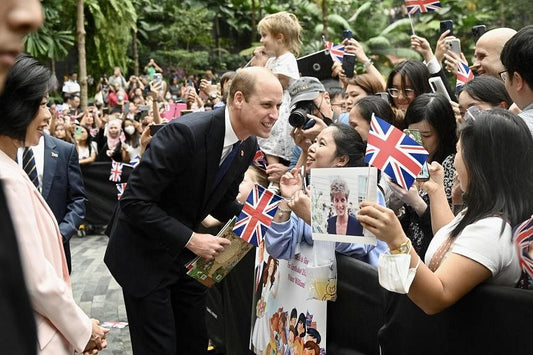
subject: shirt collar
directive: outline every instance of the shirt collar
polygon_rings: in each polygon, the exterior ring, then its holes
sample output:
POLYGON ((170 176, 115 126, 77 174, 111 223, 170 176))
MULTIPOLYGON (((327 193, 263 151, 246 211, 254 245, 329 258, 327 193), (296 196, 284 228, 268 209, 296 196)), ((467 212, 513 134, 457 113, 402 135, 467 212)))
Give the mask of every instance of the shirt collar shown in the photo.
POLYGON ((226 105, 225 112, 225 131, 224 142, 223 146, 225 147, 230 146, 239 141, 239 140, 232 126, 230 118, 229 113, 228 107, 226 105))

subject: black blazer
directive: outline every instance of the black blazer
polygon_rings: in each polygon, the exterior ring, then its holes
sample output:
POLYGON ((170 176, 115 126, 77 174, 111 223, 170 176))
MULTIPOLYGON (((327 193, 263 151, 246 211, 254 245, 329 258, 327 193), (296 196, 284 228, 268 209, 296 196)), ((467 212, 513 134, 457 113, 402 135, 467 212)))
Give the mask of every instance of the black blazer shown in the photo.
POLYGON ((172 121, 159 131, 154 136, 140 163, 133 171, 129 178, 127 188, 120 201, 112 219, 109 230, 110 239, 104 260, 117 282, 131 295, 141 298, 174 274, 187 262, 196 256, 185 247, 197 225, 209 214, 224 222, 240 212, 242 206, 235 200, 239 185, 257 150, 256 137, 250 137, 242 143, 232 164, 215 190, 213 186, 222 151, 225 132, 224 107, 214 111, 190 114, 172 121))

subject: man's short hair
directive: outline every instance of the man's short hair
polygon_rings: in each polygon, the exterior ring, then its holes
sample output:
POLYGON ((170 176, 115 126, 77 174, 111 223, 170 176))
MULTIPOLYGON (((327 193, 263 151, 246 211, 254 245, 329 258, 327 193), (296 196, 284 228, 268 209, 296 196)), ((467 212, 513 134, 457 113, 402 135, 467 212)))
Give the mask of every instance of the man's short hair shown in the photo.
POLYGON ((515 72, 519 73, 533 91, 533 67, 531 64, 533 60, 533 25, 528 25, 517 32, 512 38, 508 40, 504 46, 500 56, 501 61, 508 73, 508 77, 512 80, 512 76, 515 72))

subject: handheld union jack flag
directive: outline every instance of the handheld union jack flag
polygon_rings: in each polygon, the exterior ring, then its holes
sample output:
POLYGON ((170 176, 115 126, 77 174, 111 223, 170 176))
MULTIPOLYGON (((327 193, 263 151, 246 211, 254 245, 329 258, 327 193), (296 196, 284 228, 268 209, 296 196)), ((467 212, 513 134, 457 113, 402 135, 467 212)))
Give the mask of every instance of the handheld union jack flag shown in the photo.
POLYGON ((267 167, 267 164, 265 155, 261 150, 257 150, 257 151, 253 159, 252 164, 256 167, 263 171, 266 171, 267 167))
POLYGON ((423 13, 437 10, 441 8, 440 0, 405 0, 405 4, 408 10, 408 13, 411 15, 418 13, 423 13))
POLYGON ((112 161, 112 163, 110 173, 109 181, 118 182, 122 181, 121 180, 121 176, 123 167, 123 164, 115 161, 112 161))
POLYGON ((235 234, 249 243, 258 246, 263 239, 264 234, 271 223, 276 213, 278 205, 281 201, 282 197, 276 195, 272 192, 256 184, 251 191, 237 220, 233 229, 235 234))
POLYGON ((137 166, 140 161, 140 157, 141 156, 137 155, 131 159, 129 163, 134 169, 137 166))
POLYGON ((128 183, 118 183, 117 185, 116 183, 117 193, 117 199, 120 200, 126 188, 127 184, 128 183))
POLYGON ((344 45, 326 41, 324 46, 328 49, 333 60, 338 62, 342 62, 344 54, 344 45))
POLYGON ((474 78, 473 72, 472 72, 467 63, 461 62, 460 61, 456 75, 457 75, 456 88, 457 92, 461 90, 462 88, 466 83, 474 78))
POLYGON ((369 131, 365 161, 375 167, 381 170, 404 188, 408 190, 414 182, 428 156, 428 152, 419 144, 400 130, 373 114, 369 131))
POLYGON ((518 226, 514 232, 515 244, 517 249, 517 253, 519 258, 519 263, 524 276, 521 281, 525 283, 523 288, 527 288, 529 281, 533 280, 533 260, 529 254, 529 248, 533 240, 533 215, 532 217, 518 226))

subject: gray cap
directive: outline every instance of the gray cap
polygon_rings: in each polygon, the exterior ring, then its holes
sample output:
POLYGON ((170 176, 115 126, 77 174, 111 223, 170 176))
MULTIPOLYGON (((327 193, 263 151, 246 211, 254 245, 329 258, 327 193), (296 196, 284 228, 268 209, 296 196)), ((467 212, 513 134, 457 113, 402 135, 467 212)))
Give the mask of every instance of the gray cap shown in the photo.
POLYGON ((288 91, 291 97, 291 101, 290 106, 292 107, 297 103, 303 101, 309 101, 313 100, 318 97, 319 93, 326 91, 324 86, 317 78, 313 77, 302 77, 295 81, 289 86, 288 91))

